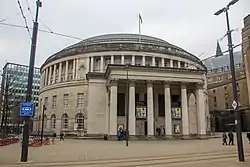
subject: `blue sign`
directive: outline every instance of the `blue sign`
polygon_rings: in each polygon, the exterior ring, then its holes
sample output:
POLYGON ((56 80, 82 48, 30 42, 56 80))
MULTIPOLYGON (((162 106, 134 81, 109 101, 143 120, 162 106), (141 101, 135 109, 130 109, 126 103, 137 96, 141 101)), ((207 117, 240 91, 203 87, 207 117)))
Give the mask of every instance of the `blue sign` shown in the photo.
POLYGON ((20 116, 23 117, 32 117, 34 112, 34 103, 23 102, 25 103, 21 103, 20 112, 20 116))

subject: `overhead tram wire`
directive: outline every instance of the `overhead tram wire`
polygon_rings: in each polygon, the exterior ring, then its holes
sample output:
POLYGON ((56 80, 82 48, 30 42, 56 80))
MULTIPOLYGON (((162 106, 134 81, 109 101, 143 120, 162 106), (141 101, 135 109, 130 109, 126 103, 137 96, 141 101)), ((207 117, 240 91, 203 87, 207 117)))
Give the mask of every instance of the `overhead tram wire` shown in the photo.
POLYGON ((34 23, 33 12, 32 14, 31 10, 28 0, 26 0, 27 7, 31 17, 31 18, 34 23))
MULTIPOLYGON (((41 22, 43 26, 44 26, 52 33, 54 32, 44 23, 42 19, 39 18, 39 22, 41 22)), ((34 14, 31 10, 30 12, 34 14)))
MULTIPOLYGON (((0 23, 8 20, 9 19, 11 18, 9 17, 3 19, 2 20, 1 18, 0 23)), ((21 14, 21 12, 19 12, 14 15, 12 16, 16 16, 21 14)))
MULTIPOLYGON (((60 33, 49 31, 41 29, 38 29, 38 31, 42 32, 56 35, 69 38, 77 40, 84 40, 81 38, 72 36, 60 33)), ((5 23, 1 23, 0 21, 0 25, 2 25, 18 28, 27 28, 25 26, 13 24, 5 23)), ((29 27, 28 27, 28 29, 33 29, 29 27)))
POLYGON ((25 28, 27 29, 30 39, 33 38, 31 36, 30 29, 29 31, 27 20, 24 14, 21 4, 19 0, 17 0, 18 4, 19 7, 23 18, 26 26, 25 28))

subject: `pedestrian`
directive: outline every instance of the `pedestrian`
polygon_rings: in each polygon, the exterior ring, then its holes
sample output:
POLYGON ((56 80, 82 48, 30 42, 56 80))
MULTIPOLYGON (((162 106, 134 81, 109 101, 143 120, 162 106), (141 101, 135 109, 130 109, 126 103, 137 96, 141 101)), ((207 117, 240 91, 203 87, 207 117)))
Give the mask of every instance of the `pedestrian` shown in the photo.
POLYGON ((222 141, 223 143, 221 144, 226 145, 224 144, 228 145, 227 142, 227 135, 224 131, 222 137, 222 141))
POLYGON ((52 144, 54 144, 54 141, 56 137, 56 133, 54 131, 52 138, 52 144))
POLYGON ((250 131, 249 133, 248 131, 247 136, 249 143, 250 145, 250 131))
POLYGON ((64 135, 61 131, 60 136, 60 140, 64 140, 64 135))
POLYGON ((121 141, 122 139, 122 133, 120 128, 117 133, 118 141, 121 141))
POLYGON ((229 144, 230 145, 234 145, 234 135, 232 131, 229 131, 228 135, 229 141, 228 145, 229 144))

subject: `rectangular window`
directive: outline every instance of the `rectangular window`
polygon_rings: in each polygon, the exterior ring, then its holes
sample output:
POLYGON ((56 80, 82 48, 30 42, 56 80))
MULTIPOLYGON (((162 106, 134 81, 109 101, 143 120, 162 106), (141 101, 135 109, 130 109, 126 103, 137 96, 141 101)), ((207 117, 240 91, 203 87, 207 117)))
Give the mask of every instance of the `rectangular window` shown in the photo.
POLYGON ((165 115, 165 105, 164 98, 164 94, 158 94, 158 113, 160 117, 164 117, 165 115))
POLYGON ((78 93, 77 96, 77 108, 83 108, 84 94, 85 93, 78 93))
POLYGON ((117 102, 117 116, 125 116, 125 93, 118 93, 117 102))
POLYGON ((57 96, 55 94, 52 98, 52 109, 56 109, 56 104, 57 96))
POLYGON ((64 108, 68 108, 68 106, 69 94, 64 94, 63 97, 64 108))
POLYGON ((47 108, 48 106, 48 97, 45 97, 45 101, 44 104, 47 108))

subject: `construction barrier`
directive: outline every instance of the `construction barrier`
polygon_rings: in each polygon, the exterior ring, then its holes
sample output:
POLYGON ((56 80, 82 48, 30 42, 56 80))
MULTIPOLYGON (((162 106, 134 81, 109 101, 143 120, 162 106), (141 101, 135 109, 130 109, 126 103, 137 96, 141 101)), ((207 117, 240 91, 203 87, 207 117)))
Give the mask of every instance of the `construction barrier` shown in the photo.
POLYGON ((50 140, 45 140, 44 143, 44 145, 50 145, 50 143, 51 145, 50 140))
POLYGON ((4 140, 0 140, 0 146, 4 146, 16 143, 20 142, 19 141, 19 139, 2 139, 4 140))
POLYGON ((41 142, 39 141, 35 141, 30 145, 33 147, 40 147, 41 146, 41 142))

